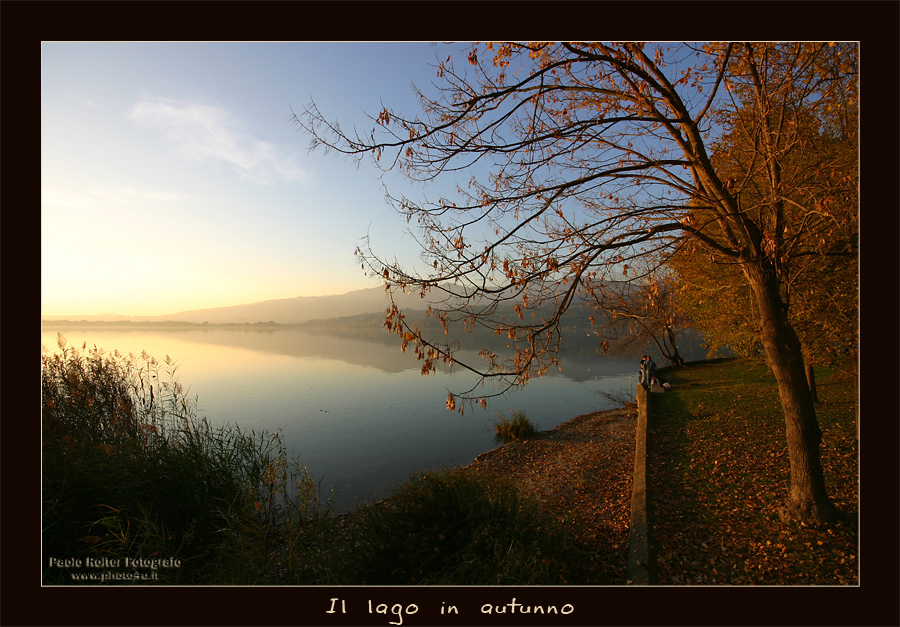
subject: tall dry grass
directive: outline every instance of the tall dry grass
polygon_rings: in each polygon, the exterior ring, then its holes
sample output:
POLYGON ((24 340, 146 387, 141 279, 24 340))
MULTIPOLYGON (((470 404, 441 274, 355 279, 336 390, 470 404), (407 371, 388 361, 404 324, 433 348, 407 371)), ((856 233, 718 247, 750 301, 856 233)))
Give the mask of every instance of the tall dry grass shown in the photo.
POLYGON ((161 362, 143 352, 140 356, 107 353, 98 348, 71 348, 62 335, 58 336, 59 352, 42 351, 43 514, 43 545, 45 580, 49 583, 72 583, 69 571, 49 567, 49 558, 160 558, 179 559, 180 568, 158 570, 156 583, 255 583, 307 575, 318 566, 307 559, 294 559, 304 541, 312 541, 328 517, 330 502, 323 502, 318 487, 304 467, 289 458, 279 433, 244 431, 234 425, 214 425, 197 414, 196 399, 191 399, 176 378, 177 365, 167 357, 161 362))

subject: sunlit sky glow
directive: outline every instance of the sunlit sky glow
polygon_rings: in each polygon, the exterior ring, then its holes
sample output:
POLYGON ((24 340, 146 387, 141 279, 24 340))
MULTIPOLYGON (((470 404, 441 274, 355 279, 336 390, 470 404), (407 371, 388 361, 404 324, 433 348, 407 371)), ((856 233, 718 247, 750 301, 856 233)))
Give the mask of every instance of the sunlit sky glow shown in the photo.
POLYGON ((352 252, 368 232, 378 248, 393 257, 416 259, 412 238, 401 236, 407 224, 384 201, 383 189, 371 162, 355 163, 334 154, 307 153, 308 139, 291 123, 290 116, 314 99, 325 116, 366 132, 371 125, 363 113, 377 114, 382 103, 408 114, 419 110, 409 84, 426 88, 434 76, 435 57, 448 55, 456 48, 426 43, 51 43, 42 44, 42 141, 41 250, 42 315, 85 314, 158 315, 193 309, 234 305, 271 299, 340 293, 378 285, 363 274, 352 252))

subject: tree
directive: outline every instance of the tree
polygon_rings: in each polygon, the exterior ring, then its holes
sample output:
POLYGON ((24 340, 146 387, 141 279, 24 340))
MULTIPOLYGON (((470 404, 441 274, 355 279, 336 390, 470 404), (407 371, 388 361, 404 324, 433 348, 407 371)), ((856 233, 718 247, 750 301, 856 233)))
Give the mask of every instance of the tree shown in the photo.
MULTIPOLYGON (((459 69, 451 56, 437 65, 438 94, 427 98, 421 91, 422 117, 405 117, 385 107, 375 118, 371 134, 346 134, 310 104, 295 121, 311 135, 313 144, 361 158, 370 154, 381 168, 398 170, 416 182, 469 171, 473 177, 450 199, 389 198, 418 228, 429 273, 414 272, 379 257, 368 243, 357 251, 364 267, 383 278, 388 289, 430 291, 445 296, 433 312, 443 324, 462 321, 467 329, 480 324, 510 338, 513 354, 502 356, 484 350, 484 366, 463 365, 485 377, 498 377, 519 386, 557 362, 561 318, 578 298, 622 277, 624 266, 636 259, 668 255, 690 241, 735 263, 750 285, 759 316, 760 340, 777 381, 785 417, 792 480, 785 515, 812 523, 831 519, 836 512, 826 493, 819 453, 821 434, 805 376, 801 346, 782 297, 783 263, 791 256, 790 235, 805 225, 791 222, 815 209, 815 198, 792 198, 783 194, 782 162, 793 150, 785 132, 793 119, 833 119, 824 113, 855 80, 852 68, 836 58, 855 59, 855 46, 818 44, 726 44, 709 46, 582 43, 486 44, 473 46, 459 69), (713 160, 710 149, 729 121, 749 125, 756 153, 744 178, 763 173, 765 201, 748 208, 713 160), (502 305, 511 305, 517 317, 495 316, 502 305), (695 210, 709 211, 708 222, 696 223, 695 210), (823 72, 830 62, 837 72, 823 72)), ((453 360, 455 343, 428 338, 405 324, 402 312, 393 307, 385 324, 415 346, 426 367, 436 359, 453 360)), ((483 403, 475 387, 458 398, 483 403)), ((454 409, 458 397, 451 393, 446 403, 454 409)))
POLYGON ((623 352, 631 347, 642 347, 648 343, 655 345, 660 355, 668 360, 671 365, 677 367, 685 363, 678 347, 678 338, 687 328, 687 320, 676 302, 678 295, 677 277, 667 268, 661 266, 654 260, 649 260, 644 270, 639 270, 637 265, 623 268, 623 281, 603 283, 602 290, 591 289, 587 291, 588 300, 607 316, 600 327, 615 331, 615 352, 623 352), (631 271, 633 279, 627 276, 631 271))
MULTIPOLYGON (((782 243, 774 269, 780 276, 781 296, 791 322, 801 340, 809 385, 815 398, 813 365, 835 362, 839 353, 848 354, 856 366, 858 311, 857 251, 858 231, 858 146, 855 84, 848 83, 841 90, 820 94, 806 106, 816 106, 826 114, 811 115, 795 104, 779 104, 776 157, 769 159, 763 134, 753 112, 742 109, 738 101, 723 117, 723 125, 729 129, 712 148, 712 160, 720 174, 727 176, 745 211, 757 212, 765 222, 765 206, 783 204, 766 224, 772 234, 779 223, 783 225, 775 238, 782 243), (776 163, 777 169, 764 166, 767 161, 776 163)), ((712 249, 697 259, 697 246, 688 243, 668 262, 681 276, 682 303, 708 337, 748 355, 755 351, 760 330, 758 315, 747 317, 753 303, 752 286, 731 258, 712 249)), ((843 69, 835 62, 841 54, 807 59, 821 79, 840 83, 841 73, 855 74, 855 59, 849 54, 843 69)), ((714 219, 710 211, 698 206, 691 215, 695 223, 707 223, 714 219)), ((748 86, 735 85, 733 92, 745 92, 742 102, 747 102, 748 86)))

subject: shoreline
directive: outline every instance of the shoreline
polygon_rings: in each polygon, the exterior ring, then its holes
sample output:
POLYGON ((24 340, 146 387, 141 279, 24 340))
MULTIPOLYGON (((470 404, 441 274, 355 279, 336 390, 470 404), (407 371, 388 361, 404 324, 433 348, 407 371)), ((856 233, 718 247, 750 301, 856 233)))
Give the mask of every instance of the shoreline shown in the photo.
POLYGON ((637 410, 622 407, 577 416, 535 437, 514 440, 477 456, 463 471, 469 473, 488 473, 503 476, 514 481, 523 497, 536 499, 541 507, 567 526, 589 555, 594 583, 624 586, 629 547, 637 410))
POLYGON ((584 422, 595 421, 602 423, 625 418, 631 413, 635 418, 638 410, 625 407, 619 407, 580 415, 560 424, 553 428, 545 431, 540 431, 534 436, 526 438, 520 438, 509 441, 478 455, 468 464, 462 468, 467 469, 487 460, 491 456, 498 453, 501 449, 512 446, 525 446, 528 442, 546 439, 554 439, 558 436, 564 437, 568 431, 578 429, 584 422))

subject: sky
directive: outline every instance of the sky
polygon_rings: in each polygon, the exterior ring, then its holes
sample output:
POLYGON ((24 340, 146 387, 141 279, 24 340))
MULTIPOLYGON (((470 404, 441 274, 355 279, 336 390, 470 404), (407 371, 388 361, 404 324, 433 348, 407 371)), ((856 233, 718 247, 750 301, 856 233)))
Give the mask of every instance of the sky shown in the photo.
MULTIPOLYGON (((386 204, 378 170, 367 160, 358 164, 340 155, 308 151, 309 140, 291 120, 292 109, 298 112, 313 99, 327 118, 367 132, 371 126, 364 113, 377 114, 383 104, 409 115, 420 111, 410 83, 426 89, 435 76, 436 55, 444 58, 462 45, 419 43, 218 43, 46 42, 42 44, 42 97, 41 286, 42 315, 160 315, 193 309, 228 306, 274 299, 344 293, 381 284, 365 275, 353 254, 361 239, 370 234, 374 249, 389 258, 417 259, 418 253, 404 219, 386 204)), ((395 178, 390 191, 401 191, 395 178)))

